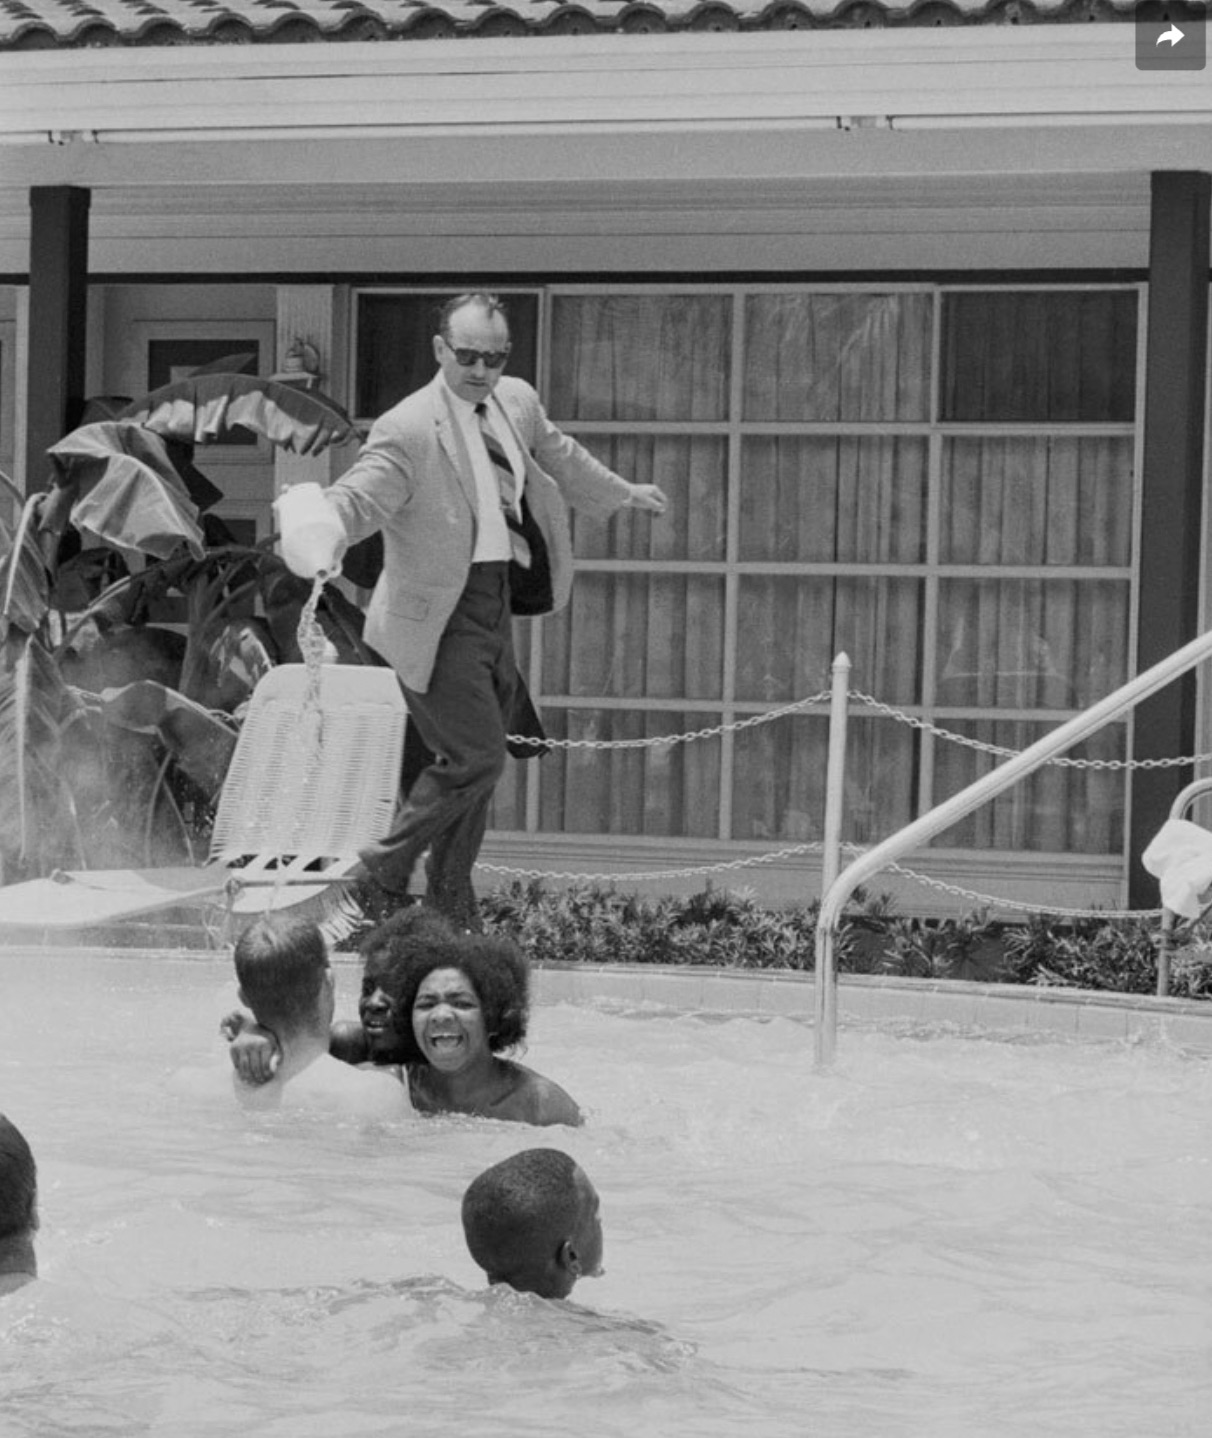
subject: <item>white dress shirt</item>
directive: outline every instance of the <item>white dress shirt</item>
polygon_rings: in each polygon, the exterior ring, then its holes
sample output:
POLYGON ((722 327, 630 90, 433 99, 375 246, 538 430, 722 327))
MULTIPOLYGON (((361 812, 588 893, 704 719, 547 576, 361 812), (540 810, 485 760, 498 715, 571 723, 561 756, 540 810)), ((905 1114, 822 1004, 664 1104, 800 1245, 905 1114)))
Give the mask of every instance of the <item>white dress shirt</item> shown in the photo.
MULTIPOLYGON (((499 479, 484 444, 474 403, 459 396, 447 385, 442 377, 453 414, 460 427, 471 462, 477 491, 478 505, 476 536, 472 562, 507 561, 512 557, 511 542, 503 514, 499 479)), ((509 460, 514 473, 517 498, 520 503, 525 474, 522 456, 511 429, 494 414, 496 406, 491 398, 486 402, 489 428, 509 460)))

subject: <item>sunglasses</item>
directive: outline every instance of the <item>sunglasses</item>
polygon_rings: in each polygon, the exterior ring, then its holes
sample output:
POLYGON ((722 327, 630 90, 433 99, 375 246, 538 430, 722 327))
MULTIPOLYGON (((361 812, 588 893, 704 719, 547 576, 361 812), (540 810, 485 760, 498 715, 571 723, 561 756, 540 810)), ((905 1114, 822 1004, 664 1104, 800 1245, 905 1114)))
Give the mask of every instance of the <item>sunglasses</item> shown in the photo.
POLYGON ((451 352, 460 367, 471 368, 479 361, 483 361, 485 367, 490 369, 502 367, 506 362, 510 353, 510 347, 497 351, 481 351, 470 348, 461 348, 449 347, 451 352))

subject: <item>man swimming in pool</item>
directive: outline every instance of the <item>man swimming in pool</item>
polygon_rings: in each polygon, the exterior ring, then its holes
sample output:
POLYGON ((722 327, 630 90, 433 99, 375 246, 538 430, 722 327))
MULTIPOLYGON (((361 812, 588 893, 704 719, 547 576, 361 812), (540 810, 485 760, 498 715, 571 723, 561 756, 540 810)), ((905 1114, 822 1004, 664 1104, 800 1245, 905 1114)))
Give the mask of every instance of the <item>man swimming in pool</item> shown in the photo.
POLYGON ((39 1227, 36 1164, 28 1144, 20 1130, 4 1115, 0 1114, 0 1296, 13 1292, 37 1278, 37 1264, 33 1236, 39 1227))
POLYGON ((603 1240, 599 1197, 590 1179, 569 1155, 557 1149, 537 1148, 520 1152, 484 1171, 468 1186, 462 1201, 462 1219, 466 1243, 473 1259, 485 1272, 490 1284, 502 1284, 546 1298, 567 1298, 580 1277, 602 1275, 603 1240))
POLYGON ((273 1036, 277 1056, 270 1079, 256 1087, 237 1081, 235 1087, 238 1098, 247 1105, 261 1107, 292 1105, 322 1107, 363 1117, 395 1118, 410 1112, 406 1089, 390 1073, 356 1068, 329 1055, 330 1033, 334 1009, 334 980, 324 939, 314 923, 297 918, 265 917, 243 932, 235 947, 234 960, 241 1001, 250 1008, 259 1027, 273 1036))

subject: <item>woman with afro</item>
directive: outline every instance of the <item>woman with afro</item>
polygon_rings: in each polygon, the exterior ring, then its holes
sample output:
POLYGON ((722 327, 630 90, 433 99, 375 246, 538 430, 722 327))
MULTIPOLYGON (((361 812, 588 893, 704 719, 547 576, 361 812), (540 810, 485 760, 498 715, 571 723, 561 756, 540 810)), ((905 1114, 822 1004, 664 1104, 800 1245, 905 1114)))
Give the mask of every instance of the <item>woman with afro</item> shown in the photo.
MULTIPOLYGON (((579 1125, 583 1118, 574 1100, 556 1083, 506 1055, 525 1041, 529 1014, 529 966, 522 952, 509 939, 458 932, 432 911, 415 906, 397 913, 369 934, 362 947, 364 966, 358 1021, 333 1024, 329 1052, 348 1062, 401 1066, 415 1110, 427 1114, 453 1112, 538 1125, 579 1125)), ((270 1075, 277 1044, 271 1032, 251 1027, 241 1015, 232 1015, 224 1024, 225 1034, 239 1033, 232 1046, 233 1062, 244 1079, 257 1083, 270 1075)))

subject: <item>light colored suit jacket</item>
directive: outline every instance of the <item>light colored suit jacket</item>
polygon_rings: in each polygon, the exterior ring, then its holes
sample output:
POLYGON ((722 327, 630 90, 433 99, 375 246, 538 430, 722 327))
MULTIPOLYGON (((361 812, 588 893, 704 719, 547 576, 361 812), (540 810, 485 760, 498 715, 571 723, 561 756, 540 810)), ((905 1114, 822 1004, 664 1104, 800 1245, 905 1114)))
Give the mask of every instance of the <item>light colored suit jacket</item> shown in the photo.
MULTIPOLYGON (((354 465, 325 492, 352 544, 381 529, 384 543, 384 566, 367 609, 364 638, 392 665, 406 686, 422 693, 427 689, 441 637, 467 581, 476 538, 477 492, 470 459, 441 375, 379 417, 354 465)), ((604 518, 624 503, 633 487, 550 422, 533 387, 518 378, 502 375, 490 399, 495 423, 510 425, 526 463, 524 494, 549 550, 555 610, 566 605, 571 590, 573 559, 566 503, 604 518)))

